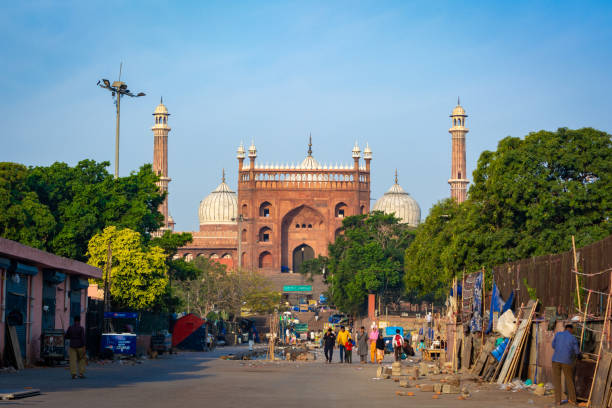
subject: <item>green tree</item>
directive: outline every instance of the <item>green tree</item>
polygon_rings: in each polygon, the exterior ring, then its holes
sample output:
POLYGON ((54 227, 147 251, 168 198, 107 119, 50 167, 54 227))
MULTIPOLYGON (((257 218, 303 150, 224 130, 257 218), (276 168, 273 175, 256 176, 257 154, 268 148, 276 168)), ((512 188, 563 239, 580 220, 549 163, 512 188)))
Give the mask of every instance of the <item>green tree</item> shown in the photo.
MULTIPOLYGON (((162 249, 156 246, 150 247, 143 246, 140 233, 126 228, 120 229, 111 225, 92 237, 88 245, 88 264, 101 268, 105 271, 107 261, 109 245, 111 250, 112 258, 112 264, 110 278, 111 282, 110 291, 112 300, 118 307, 136 310, 143 310, 158 309, 162 307, 168 284, 166 257, 162 249)), ((104 284, 100 279, 99 284, 104 284)))
POLYGON ((367 294, 374 293, 380 295, 385 302, 398 302, 403 293, 403 271, 404 251, 410 244, 414 236, 411 228, 404 224, 400 224, 396 217, 379 212, 375 212, 369 215, 360 215, 348 217, 343 220, 343 234, 339 235, 335 242, 329 246, 329 258, 327 263, 329 290, 333 303, 341 310, 352 313, 364 312, 367 304, 367 294))
POLYGON ((129 176, 116 179, 106 170, 108 162, 97 163, 90 160, 83 160, 73 167, 57 162, 48 167, 34 167, 29 169, 26 185, 52 213, 55 219, 55 228, 47 244, 41 248, 56 254, 79 260, 86 260, 87 243, 93 235, 103 230, 106 226, 113 225, 123 228, 128 228, 140 233, 144 243, 149 240, 150 234, 161 226, 163 217, 157 209, 163 201, 164 196, 155 184, 158 179, 148 164, 141 167, 138 172, 132 172, 129 176))
POLYGON ((0 162, 0 236, 38 248, 45 248, 52 238, 56 225, 56 221, 49 208, 40 202, 38 196, 27 187, 26 182, 28 175, 28 169, 23 165, 5 162, 0 162))
POLYGON ((198 270, 192 262, 186 262, 183 258, 175 259, 174 258, 177 253, 179 248, 184 246, 192 241, 192 234, 187 232, 181 233, 174 233, 170 231, 164 231, 162 236, 151 239, 150 246, 157 246, 163 249, 163 250, 166 255, 166 263, 168 267, 169 275, 172 280, 178 280, 195 279, 198 275, 198 270))
POLYGON ((473 272, 483 267, 487 268, 510 261, 551 253, 558 253, 571 249, 571 236, 576 235, 577 246, 587 245, 612 234, 612 140, 609 134, 590 128, 575 130, 562 128, 554 132, 543 131, 531 133, 524 138, 508 137, 501 140, 496 151, 485 151, 480 155, 467 200, 459 205, 449 200, 439 203, 432 208, 425 222, 418 227, 415 242, 406 252, 406 288, 419 294, 433 296, 440 300, 445 296, 453 278, 461 275, 462 271, 473 272))

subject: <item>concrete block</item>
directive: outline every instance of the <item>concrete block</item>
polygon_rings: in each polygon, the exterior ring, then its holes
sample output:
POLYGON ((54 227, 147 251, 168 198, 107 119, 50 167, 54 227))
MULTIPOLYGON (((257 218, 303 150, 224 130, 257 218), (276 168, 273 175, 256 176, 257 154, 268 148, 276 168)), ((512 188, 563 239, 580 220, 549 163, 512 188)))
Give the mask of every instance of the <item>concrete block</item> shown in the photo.
POLYGON ((442 389, 443 384, 436 383, 436 384, 432 385, 434 386, 433 391, 437 393, 439 393, 443 390, 442 389))
POLYGON ((442 393, 445 394, 459 394, 461 391, 459 387, 455 385, 445 384, 442 387, 442 393))
POLYGON ((423 392, 434 392, 434 385, 432 384, 421 384, 419 387, 419 389, 423 392))

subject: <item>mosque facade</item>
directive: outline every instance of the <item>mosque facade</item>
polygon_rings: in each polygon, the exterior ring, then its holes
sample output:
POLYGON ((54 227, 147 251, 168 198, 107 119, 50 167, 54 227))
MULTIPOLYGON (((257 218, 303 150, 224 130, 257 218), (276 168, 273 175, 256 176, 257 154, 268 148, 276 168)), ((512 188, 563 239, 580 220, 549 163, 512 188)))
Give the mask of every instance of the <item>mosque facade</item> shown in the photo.
MULTIPOLYGON (((341 232, 343 218, 353 215, 366 214, 373 210, 393 214, 408 226, 417 227, 421 218, 421 210, 416 200, 399 185, 396 170, 395 183, 370 209, 371 165, 373 153, 368 144, 362 150, 356 143, 351 152, 352 165, 322 165, 314 157, 310 138, 306 157, 297 165, 280 164, 264 165, 259 161, 257 147, 252 143, 247 150, 242 144, 236 149, 238 184, 235 190, 227 184, 224 170, 219 185, 201 201, 198 209, 199 229, 191 232, 194 241, 179 250, 177 256, 189 260, 199 257, 205 257, 226 265, 231 269, 240 266, 249 270, 256 270, 269 277, 279 289, 293 285, 312 285, 310 295, 316 295, 325 289, 320 279, 310 284, 298 273, 303 262, 321 255, 327 255, 328 246, 341 232)), ((465 111, 458 103, 451 115, 453 127, 449 130, 452 136, 451 196, 459 202, 464 201, 468 182, 465 176, 465 134, 469 131, 465 127, 465 111)), ((154 141, 154 170, 160 177, 160 189, 167 192, 169 180, 167 152, 169 127, 168 122, 169 112, 161 102, 155 110, 154 141)), ((160 208, 165 220, 160 232, 174 229, 174 222, 168 211, 167 198, 160 208)))

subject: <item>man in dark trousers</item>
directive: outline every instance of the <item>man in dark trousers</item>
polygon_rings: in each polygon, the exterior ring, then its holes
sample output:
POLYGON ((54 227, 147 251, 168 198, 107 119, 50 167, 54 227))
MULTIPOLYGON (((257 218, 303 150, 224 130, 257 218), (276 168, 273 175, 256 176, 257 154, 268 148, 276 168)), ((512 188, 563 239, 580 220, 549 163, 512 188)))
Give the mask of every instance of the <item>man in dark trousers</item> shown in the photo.
POLYGON ((329 327, 323 338, 324 347, 324 351, 327 363, 331 363, 332 361, 333 354, 333 350, 335 343, 336 337, 331 327, 329 327))
POLYGON ((576 395, 574 383, 574 375, 575 361, 576 357, 580 358, 581 354, 579 344, 577 340, 573 335, 573 324, 566 324, 563 332, 556 333, 552 343, 554 351, 552 359, 552 370, 555 399, 555 405, 561 405, 561 396, 562 392, 561 381, 561 373, 563 372, 565 379, 568 397, 570 403, 576 405, 576 395))
POLYGON ((78 315, 74 317, 74 323, 68 329, 66 333, 66 339, 70 342, 69 352, 70 370, 74 380, 77 376, 77 367, 79 378, 85 378, 84 374, 86 362, 85 337, 85 330, 80 324, 80 316, 78 315))

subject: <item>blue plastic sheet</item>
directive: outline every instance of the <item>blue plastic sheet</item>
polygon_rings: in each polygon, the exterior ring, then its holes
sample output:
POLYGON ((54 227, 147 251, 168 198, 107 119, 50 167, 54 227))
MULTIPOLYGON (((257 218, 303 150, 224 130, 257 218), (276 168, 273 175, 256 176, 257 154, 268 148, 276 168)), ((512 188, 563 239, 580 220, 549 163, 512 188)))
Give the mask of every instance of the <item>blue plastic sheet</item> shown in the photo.
POLYGON ((486 332, 487 334, 491 332, 493 328, 493 317, 496 311, 499 315, 499 316, 511 308, 514 298, 514 291, 511 292, 510 296, 505 303, 502 298, 498 288, 494 281, 493 285, 491 302, 489 319, 488 326, 486 332))

